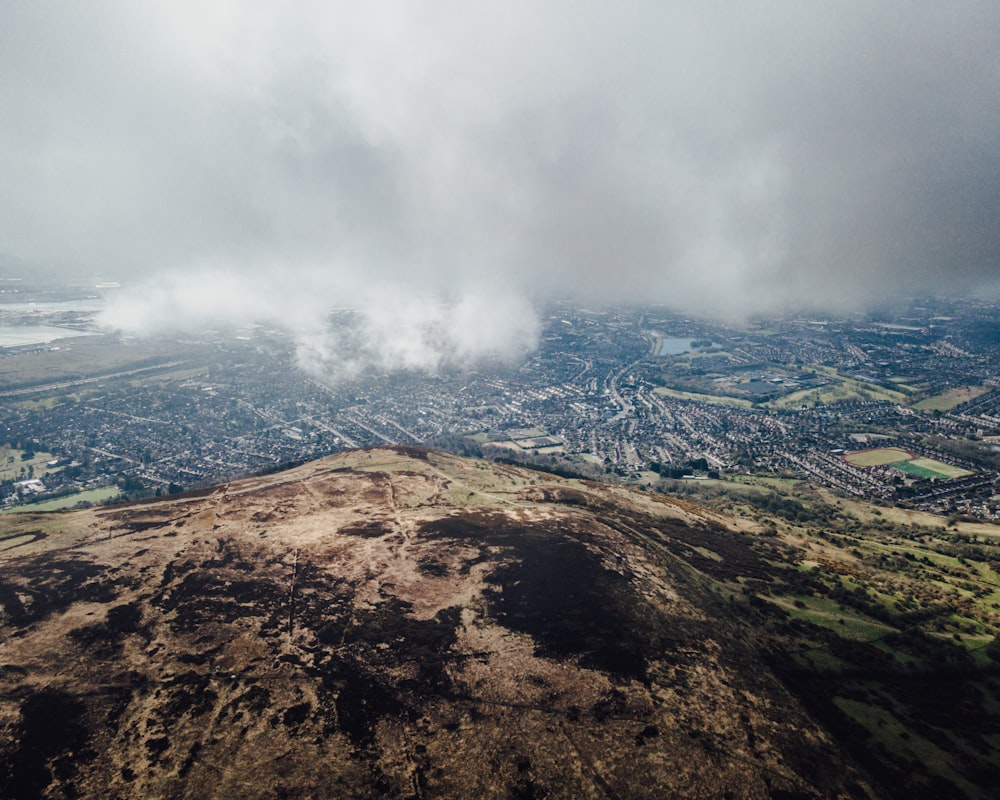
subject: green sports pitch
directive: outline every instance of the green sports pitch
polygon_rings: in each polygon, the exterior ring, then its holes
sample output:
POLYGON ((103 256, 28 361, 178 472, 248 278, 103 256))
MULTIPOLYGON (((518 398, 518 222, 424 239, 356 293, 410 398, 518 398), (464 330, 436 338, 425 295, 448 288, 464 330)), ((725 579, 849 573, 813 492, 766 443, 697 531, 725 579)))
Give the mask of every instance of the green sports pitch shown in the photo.
POLYGON ((935 478, 949 480, 973 474, 966 470, 930 458, 922 457, 900 448, 889 447, 863 450, 847 453, 842 457, 847 462, 859 467, 890 466, 912 476, 920 478, 935 478))

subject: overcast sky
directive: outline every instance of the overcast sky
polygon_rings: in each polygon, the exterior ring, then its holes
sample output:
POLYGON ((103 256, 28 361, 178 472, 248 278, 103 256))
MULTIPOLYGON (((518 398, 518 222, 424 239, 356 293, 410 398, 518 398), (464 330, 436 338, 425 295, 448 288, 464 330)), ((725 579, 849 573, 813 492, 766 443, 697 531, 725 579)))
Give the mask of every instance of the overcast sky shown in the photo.
POLYGON ((124 328, 166 319, 197 323, 213 317, 315 315, 323 308, 389 300, 398 314, 417 296, 441 329, 499 306, 527 327, 517 335, 531 342, 531 300, 567 296, 587 301, 656 301, 694 313, 738 315, 791 308, 863 308, 898 293, 986 291, 1000 279, 1000 2, 586 2, 289 2, 4 0, 0 10, 0 273, 39 269, 120 280, 135 290, 116 318, 124 328))

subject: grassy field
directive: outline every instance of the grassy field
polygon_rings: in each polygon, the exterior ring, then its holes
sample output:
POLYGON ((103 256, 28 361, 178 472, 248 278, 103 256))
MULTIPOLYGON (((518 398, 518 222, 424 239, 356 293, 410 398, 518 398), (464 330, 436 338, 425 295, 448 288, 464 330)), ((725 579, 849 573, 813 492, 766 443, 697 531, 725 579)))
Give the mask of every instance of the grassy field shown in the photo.
MULTIPOLYGON (((874 769, 885 765, 870 753, 893 753, 898 769, 883 774, 885 782, 900 786, 917 772, 941 777, 977 799, 995 796, 991 785, 964 778, 967 763, 998 764, 1000 737, 992 734, 1000 707, 1000 681, 996 676, 1000 633, 1000 526, 983 522, 966 523, 915 510, 873 505, 798 481, 742 477, 738 483, 705 485, 688 482, 676 487, 686 497, 744 520, 749 542, 773 564, 794 565, 795 572, 788 571, 755 594, 748 585, 731 584, 719 593, 738 608, 741 597, 751 596, 751 605, 776 620, 775 631, 785 629, 796 638, 787 648, 786 685, 809 702, 812 712, 856 741, 855 755, 874 769), (951 671, 960 677, 941 680, 933 676, 951 671), (785 547, 785 559, 776 554, 785 547)), ((923 462, 900 450, 882 451, 876 462, 905 458, 904 464, 923 462)), ((923 796, 958 796, 953 791, 923 796)))
POLYGON ((699 360, 703 360, 715 358, 730 358, 733 356, 730 352, 723 350, 713 350, 709 351, 697 351, 686 354, 681 357, 690 361, 699 360))
POLYGON ((21 480, 26 476, 30 468, 34 469, 34 477, 40 478, 51 471, 46 463, 54 458, 52 454, 43 452, 37 452, 29 459, 23 460, 24 451, 2 446, 0 450, 0 480, 21 480), (26 471, 23 476, 20 472, 22 468, 26 471))
POLYGON ((942 394, 925 398, 912 406, 918 410, 930 412, 935 411, 948 411, 960 404, 976 398, 988 391, 988 387, 977 386, 973 387, 956 387, 942 394))
POLYGON ((846 611, 835 602, 827 598, 805 597, 787 598, 769 597, 765 598, 783 609, 792 619, 801 619, 831 630, 846 638, 862 641, 873 641, 894 630, 892 627, 859 613, 852 611, 846 611))
POLYGON ((133 379, 129 381, 129 385, 137 388, 142 386, 155 385, 170 381, 183 380, 195 377, 207 376, 209 370, 208 365, 183 369, 173 370, 166 372, 161 372, 145 377, 133 379))
POLYGON ((952 479, 972 475, 970 471, 955 467, 930 458, 916 458, 909 461, 893 464, 893 466, 909 474, 924 478, 939 478, 952 479))
POLYGON ((926 391, 927 387, 919 378, 911 377, 910 378, 897 376, 889 379, 889 382, 893 384, 899 389, 909 394, 914 394, 926 391))
POLYGON ((872 742, 876 742, 902 760, 914 760, 933 766, 935 774, 945 775, 950 782, 961 787, 969 797, 978 796, 977 787, 964 778, 961 764, 956 762, 955 754, 951 753, 902 724, 894 713, 894 707, 888 710, 854 699, 839 697, 834 701, 842 712, 866 730, 872 742))
MULTIPOLYGON (((801 389, 766 401, 761 397, 756 398, 761 407, 773 409, 797 409, 803 406, 812 407, 843 401, 872 399, 904 404, 914 390, 906 385, 894 389, 840 375, 835 369, 827 367, 816 367, 815 371, 828 380, 825 385, 801 389)), ((689 391, 665 386, 655 389, 657 393, 681 399, 747 408, 754 406, 754 397, 735 397, 698 391, 689 391)), ((683 361, 693 361, 728 355, 725 351, 687 353, 677 358, 683 361)), ((767 397, 787 389, 781 386, 775 386, 773 392, 768 392, 767 397)), ((737 392, 742 391, 738 382, 727 387, 737 392)), ((782 370, 788 378, 798 374, 793 370, 782 370)), ((711 366, 703 363, 701 367, 711 366)))
POLYGON ((804 406, 812 407, 829 401, 831 393, 827 391, 828 387, 810 388, 797 391, 776 399, 767 404, 769 407, 777 409, 792 409, 804 406), (824 401, 824 397, 829 398, 824 401))
POLYGON ((2 513, 24 513, 53 511, 62 509, 71 508, 82 502, 88 502, 96 504, 101 503, 119 496, 122 492, 117 486, 110 486, 85 491, 45 501, 17 506, 2 513))
POLYGON ((61 341, 59 350, 34 353, 19 353, 0 359, 0 391, 66 381, 78 380, 190 357, 197 351, 197 347, 181 348, 175 344, 146 341, 124 343, 107 336, 88 336, 61 341))
POLYGON ((848 453, 843 456, 844 460, 853 465, 862 467, 881 466, 915 459, 915 455, 899 448, 875 448, 848 453))
POLYGON ((839 375, 834 369, 818 367, 816 371, 831 378, 831 382, 821 387, 803 389, 773 400, 766 406, 777 409, 785 409, 829 404, 834 402, 867 399, 883 400, 898 403, 906 402, 906 395, 902 392, 839 375))

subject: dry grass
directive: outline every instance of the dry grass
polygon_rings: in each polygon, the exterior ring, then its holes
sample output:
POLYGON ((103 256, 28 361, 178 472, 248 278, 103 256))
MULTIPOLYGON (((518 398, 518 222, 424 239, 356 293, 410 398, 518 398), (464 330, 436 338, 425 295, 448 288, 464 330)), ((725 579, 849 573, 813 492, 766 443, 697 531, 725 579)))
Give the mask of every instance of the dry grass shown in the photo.
POLYGON ((914 454, 899 448, 874 448, 848 453, 843 456, 844 460, 856 466, 866 467, 886 465, 903 461, 908 461, 915 458, 914 454))

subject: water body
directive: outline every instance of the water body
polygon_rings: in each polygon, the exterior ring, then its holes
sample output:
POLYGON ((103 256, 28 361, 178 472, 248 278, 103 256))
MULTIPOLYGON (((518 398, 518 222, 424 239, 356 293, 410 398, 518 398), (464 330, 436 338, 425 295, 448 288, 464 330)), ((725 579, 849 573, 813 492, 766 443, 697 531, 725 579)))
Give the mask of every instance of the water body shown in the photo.
POLYGON ((25 326, 0 326, 0 347, 13 347, 37 344, 44 344, 54 340, 95 334, 79 330, 45 325, 29 325, 25 326))
POLYGON ((683 338, 662 338, 660 348, 656 356, 678 355, 691 351, 693 343, 698 340, 683 338))
POLYGON ((20 313, 67 312, 96 312, 102 310, 106 304, 102 297, 87 297, 76 299, 49 301, 44 300, 36 301, 26 301, 6 302, 0 301, 0 311, 20 313))

